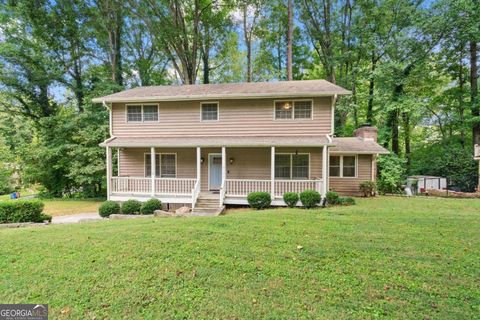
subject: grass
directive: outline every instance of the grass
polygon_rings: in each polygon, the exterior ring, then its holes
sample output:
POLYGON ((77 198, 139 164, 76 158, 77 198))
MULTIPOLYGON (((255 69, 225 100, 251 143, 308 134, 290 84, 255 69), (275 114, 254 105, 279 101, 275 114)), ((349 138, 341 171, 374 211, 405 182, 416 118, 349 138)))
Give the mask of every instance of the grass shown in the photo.
POLYGON ((45 204, 44 212, 50 215, 55 216, 69 215, 74 214, 85 213, 98 212, 98 208, 102 202, 101 200, 83 200, 61 199, 46 199, 41 201, 45 204))
POLYGON ((480 204, 479 200, 418 198, 390 198, 359 199, 357 206, 312 210, 290 209, 267 210, 260 212, 246 211, 213 218, 167 218, 113 221, 19 229, 0 229, 0 302, 5 303, 49 303, 51 317, 57 319, 191 319, 376 319, 474 319, 480 314, 480 204))

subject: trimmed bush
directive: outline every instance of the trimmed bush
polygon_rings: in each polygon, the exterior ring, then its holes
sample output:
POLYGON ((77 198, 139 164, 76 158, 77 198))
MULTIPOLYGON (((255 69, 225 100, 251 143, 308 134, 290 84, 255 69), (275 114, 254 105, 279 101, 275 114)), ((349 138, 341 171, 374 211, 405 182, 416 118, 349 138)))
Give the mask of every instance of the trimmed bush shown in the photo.
POLYGON ((250 206, 251 207, 259 210, 267 208, 271 205, 271 197, 269 193, 267 192, 253 192, 248 194, 247 199, 248 202, 250 206))
POLYGON ((36 221, 34 222, 43 222, 47 221, 51 223, 52 219, 52 216, 47 214, 42 213, 39 217, 40 218, 36 221))
POLYGON ((338 204, 347 206, 354 205, 356 204, 355 199, 354 199, 350 197, 342 197, 338 199, 338 204))
POLYGON ((376 185, 374 181, 364 181, 360 183, 359 188, 362 193, 363 193, 364 197, 366 197, 375 196, 376 190, 376 185))
POLYGON ((283 199, 287 206, 291 208, 295 207, 298 202, 299 198, 298 194, 293 192, 287 192, 283 194, 283 199))
POLYGON ((320 203, 321 199, 321 194, 314 190, 304 190, 304 191, 300 193, 300 200, 303 206, 307 208, 312 208, 316 206, 320 203))
POLYGON ((330 191, 326 193, 326 197, 327 205, 335 205, 339 203, 339 197, 338 193, 333 191, 330 191))
POLYGON ((15 200, 13 201, 8 201, 0 202, 0 223, 9 223, 32 222, 43 222, 44 218, 47 218, 44 220, 51 220, 51 216, 43 215, 42 213, 44 208, 44 204, 38 200, 15 200))
POLYGON ((155 210, 161 210, 162 208, 162 203, 160 200, 154 198, 150 199, 141 205, 140 212, 142 215, 153 214, 155 210))
POLYGON ((140 201, 131 199, 124 202, 121 207, 121 212, 124 214, 130 215, 139 214, 142 204, 140 201))
POLYGON ((108 217, 112 214, 119 214, 121 210, 120 207, 120 206, 117 202, 111 201, 106 201, 102 203, 99 208, 99 215, 102 217, 108 217))

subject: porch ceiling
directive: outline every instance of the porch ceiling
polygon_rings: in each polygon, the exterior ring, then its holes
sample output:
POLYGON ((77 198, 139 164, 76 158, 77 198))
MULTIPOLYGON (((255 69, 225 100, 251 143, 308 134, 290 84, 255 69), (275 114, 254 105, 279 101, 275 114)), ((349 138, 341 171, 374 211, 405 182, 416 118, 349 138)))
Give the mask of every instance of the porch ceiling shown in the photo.
POLYGON ((327 135, 317 135, 315 136, 241 136, 217 137, 158 137, 154 138, 150 137, 111 137, 99 145, 106 147, 161 147, 269 147, 273 146, 284 147, 318 147, 326 145, 331 146, 335 145, 328 141, 327 135))

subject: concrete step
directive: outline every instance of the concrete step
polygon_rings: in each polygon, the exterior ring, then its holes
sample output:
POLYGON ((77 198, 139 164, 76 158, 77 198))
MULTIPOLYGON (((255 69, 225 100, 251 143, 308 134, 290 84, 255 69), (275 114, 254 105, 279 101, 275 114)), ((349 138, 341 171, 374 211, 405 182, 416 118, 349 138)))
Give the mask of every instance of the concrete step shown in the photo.
POLYGON ((209 204, 213 205, 217 205, 219 204, 219 200, 218 199, 214 200, 198 199, 197 198, 197 203, 209 204))

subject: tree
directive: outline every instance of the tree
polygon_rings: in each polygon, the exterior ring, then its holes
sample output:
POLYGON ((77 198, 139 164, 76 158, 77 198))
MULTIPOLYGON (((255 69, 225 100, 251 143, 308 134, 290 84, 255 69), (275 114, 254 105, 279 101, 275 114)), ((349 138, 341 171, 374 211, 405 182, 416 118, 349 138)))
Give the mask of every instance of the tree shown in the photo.
POLYGON ((293 72, 292 68, 293 58, 293 28, 294 30, 293 21, 293 2, 292 0, 288 0, 288 5, 287 3, 288 11, 288 22, 287 43, 287 80, 291 81, 292 79, 293 81, 293 72))

